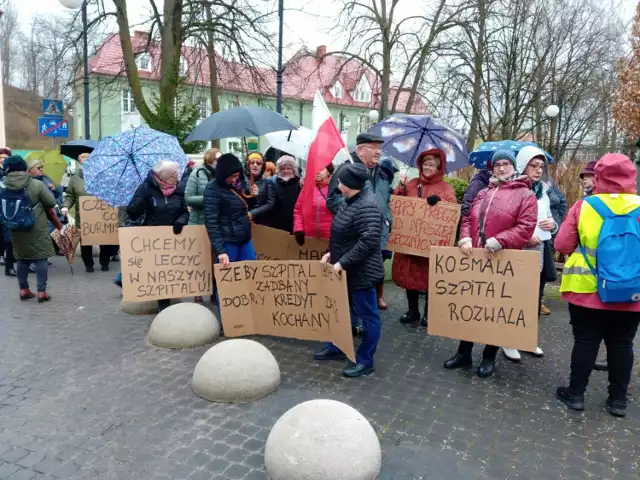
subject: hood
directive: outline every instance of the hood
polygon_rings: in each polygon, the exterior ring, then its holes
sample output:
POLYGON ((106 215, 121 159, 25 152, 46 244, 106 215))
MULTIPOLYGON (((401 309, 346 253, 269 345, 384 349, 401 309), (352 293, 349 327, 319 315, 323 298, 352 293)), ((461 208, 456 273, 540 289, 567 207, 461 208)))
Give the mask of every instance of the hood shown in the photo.
POLYGON ((492 171, 487 169, 483 169, 485 170, 480 170, 474 174, 474 175, 471 180, 472 182, 475 181, 479 181, 486 185, 488 185, 490 180, 493 175, 492 176, 492 171))
POLYGON ((595 178, 594 193, 620 193, 635 194, 637 186, 637 171, 632 161, 625 155, 617 153, 610 153, 605 155, 596 163, 595 170, 595 178))
POLYGON ((535 157, 541 157, 544 159, 545 165, 541 181, 546 183, 548 180, 548 162, 545 153, 542 149, 533 146, 527 145, 520 150, 516 158, 516 162, 517 170, 518 174, 523 175, 526 168, 530 161, 535 157))
POLYGON ((24 189, 34 179, 26 172, 11 172, 6 175, 4 181, 5 187, 9 190, 15 191, 24 189))
POLYGON ((437 148, 433 148, 423 152, 419 155, 416 161, 416 168, 418 169, 420 181, 425 184, 430 184, 439 183, 443 178, 445 173, 446 163, 446 154, 442 150, 437 148), (433 156, 439 158, 441 163, 440 167, 437 173, 428 178, 423 175, 422 170, 422 165, 426 156, 433 156))

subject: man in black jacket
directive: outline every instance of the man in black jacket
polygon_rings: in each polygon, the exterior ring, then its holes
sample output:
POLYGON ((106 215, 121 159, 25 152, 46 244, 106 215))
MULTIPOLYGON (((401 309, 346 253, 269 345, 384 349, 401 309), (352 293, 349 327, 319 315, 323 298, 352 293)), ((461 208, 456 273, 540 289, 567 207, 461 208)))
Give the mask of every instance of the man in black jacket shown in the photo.
MULTIPOLYGON (((374 373, 373 359, 380 336, 380 320, 375 287, 384 276, 384 270, 380 245, 380 238, 383 221, 372 187, 368 184, 369 174, 366 168, 361 164, 348 164, 339 170, 339 187, 345 200, 343 205, 333 219, 330 238, 329 252, 321 261, 333 264, 336 274, 346 271, 351 316, 359 319, 363 322, 364 332, 363 341, 357 351, 356 364, 348 367, 343 371, 346 377, 357 377, 374 373)), ((315 360, 340 360, 346 357, 334 344, 329 344, 326 348, 314 355, 315 360)))

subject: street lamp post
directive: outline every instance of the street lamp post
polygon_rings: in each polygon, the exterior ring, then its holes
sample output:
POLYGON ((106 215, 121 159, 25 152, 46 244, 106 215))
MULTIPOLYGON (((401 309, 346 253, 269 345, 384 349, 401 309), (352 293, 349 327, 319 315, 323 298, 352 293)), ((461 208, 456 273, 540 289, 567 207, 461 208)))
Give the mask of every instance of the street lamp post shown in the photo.
POLYGON ((379 113, 377 110, 373 110, 373 109, 369 111, 368 116, 372 126, 376 124, 378 122, 379 118, 379 113))
POLYGON ((279 0, 278 6, 279 22, 279 33, 277 77, 276 82, 276 109, 277 113, 282 113, 283 67, 283 27, 284 5, 284 0, 279 0))
POLYGON ((554 104, 547 106, 545 112, 546 116, 551 119, 550 128, 550 139, 548 149, 551 153, 555 145, 555 151, 556 161, 560 161, 557 157, 558 149, 558 145, 555 140, 558 127, 558 119, 560 112, 560 107, 554 104))
POLYGON ((88 0, 59 0, 61 5, 69 9, 76 10, 80 8, 82 9, 83 34, 83 66, 84 64, 83 81, 84 119, 84 133, 87 140, 91 138, 90 125, 89 80, 88 37, 88 30, 87 7, 88 0))

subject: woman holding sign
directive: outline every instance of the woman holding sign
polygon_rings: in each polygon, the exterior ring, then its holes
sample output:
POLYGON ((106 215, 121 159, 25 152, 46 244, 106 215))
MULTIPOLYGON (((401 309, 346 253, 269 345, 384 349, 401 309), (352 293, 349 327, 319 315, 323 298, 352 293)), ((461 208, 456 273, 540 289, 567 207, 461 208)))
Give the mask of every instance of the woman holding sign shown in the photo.
MULTIPOLYGON (((416 163, 419 173, 419 177, 408 182, 401 181, 400 185, 395 189, 394 194, 411 197, 424 198, 429 205, 433 206, 442 201, 456 204, 456 197, 453 188, 444 179, 446 160, 446 152, 436 148, 421 153, 418 157, 416 163)), ((406 290, 408 310, 399 320, 404 324, 410 324, 420 322, 419 295, 428 291, 429 258, 396 253, 394 257, 392 269, 392 279, 396 285, 406 290)), ((427 300, 420 325, 427 326, 428 301, 427 300)))
MULTIPOLYGON (((146 180, 139 186, 127 208, 127 214, 134 222, 144 215, 143 226, 172 226, 174 235, 181 234, 184 226, 188 223, 189 215, 184 197, 184 192, 179 186, 179 166, 176 162, 161 160, 148 172, 146 180)), ((170 299, 158 300, 159 309, 162 310, 170 305, 170 299)))
MULTIPOLYGON (((468 214, 462 220, 459 245, 462 252, 466 255, 471 255, 474 247, 484 248, 488 257, 502 249, 523 249, 532 237, 535 231, 537 222, 537 198, 531 190, 531 184, 527 176, 518 176, 515 156, 509 151, 496 151, 488 165, 493 174, 489 187, 478 194, 468 214)), ((456 355, 444 363, 444 368, 453 369, 471 366, 473 342, 461 341, 456 355)), ((484 349, 482 361, 477 371, 478 377, 488 377, 494 374, 496 356, 500 347, 488 345, 484 349)))

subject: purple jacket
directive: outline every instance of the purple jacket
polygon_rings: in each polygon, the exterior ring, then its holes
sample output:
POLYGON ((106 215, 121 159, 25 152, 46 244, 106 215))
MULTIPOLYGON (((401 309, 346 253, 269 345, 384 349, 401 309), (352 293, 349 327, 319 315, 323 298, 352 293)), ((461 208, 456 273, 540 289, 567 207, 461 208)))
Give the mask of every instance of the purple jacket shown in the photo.
POLYGON ((461 217, 465 217, 470 210, 474 200, 478 193, 489 186, 489 181, 492 175, 491 170, 479 170, 472 178, 468 185, 463 197, 463 201, 461 207, 461 217))

